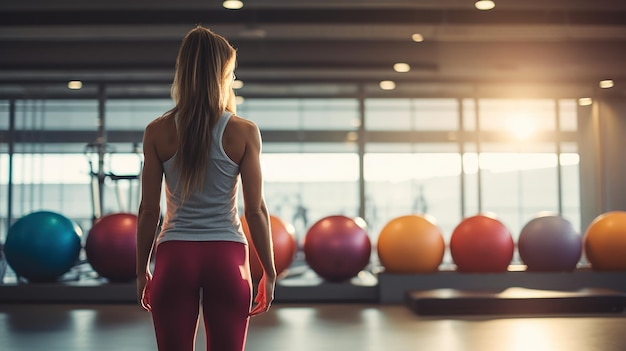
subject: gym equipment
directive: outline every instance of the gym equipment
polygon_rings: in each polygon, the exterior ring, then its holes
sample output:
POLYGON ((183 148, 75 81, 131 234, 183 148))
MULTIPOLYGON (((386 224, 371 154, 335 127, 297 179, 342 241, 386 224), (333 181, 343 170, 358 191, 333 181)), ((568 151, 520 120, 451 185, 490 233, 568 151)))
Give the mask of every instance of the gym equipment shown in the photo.
POLYGON ((512 314, 517 315, 546 314, 581 313, 622 313, 626 302, 626 295, 618 291, 603 289, 584 289, 576 291, 561 291, 539 290, 520 288, 509 288, 502 291, 465 291, 453 289, 440 289, 408 292, 406 298, 409 308, 417 314, 424 315, 491 315, 512 314))
POLYGON ((86 239, 85 249, 87 260, 98 274, 112 282, 125 282, 130 281, 136 278, 136 237, 137 215, 129 213, 116 213, 106 215, 97 220, 90 230, 86 239))
POLYGON ((365 228, 365 222, 361 219, 354 219, 341 215, 336 215, 323 218, 312 225, 309 229, 304 239, 304 249, 305 259, 311 269, 324 279, 331 282, 341 282, 352 278, 368 265, 371 253, 371 243, 365 228))
MULTIPOLYGON (((104 137, 100 136, 93 142, 86 145, 84 153, 88 161, 90 171, 91 183, 90 191, 91 189, 93 217, 94 222, 103 215, 104 209, 105 185, 110 184, 113 186, 118 204, 118 211, 123 213, 131 211, 138 207, 140 199, 140 177, 139 173, 131 174, 117 174, 112 171, 112 163, 115 149, 106 142, 104 137), (127 196, 123 193, 127 190, 127 196)), ((137 143, 133 143, 132 148, 138 160, 138 170, 141 170, 143 166, 143 160, 141 156, 141 152, 137 143)), ((99 130, 99 134, 104 133, 104 130, 99 130)))
POLYGON ((424 216, 412 215, 407 215, 393 219, 386 224, 381 231, 377 243, 377 250, 378 256, 386 272, 403 274, 426 273, 436 272, 443 259, 445 248, 444 238, 440 230, 433 222, 424 216))
POLYGON ((584 251, 587 258, 591 265, 592 269, 600 271, 626 271, 626 212, 622 211, 612 211, 600 215, 594 219, 588 227, 583 240, 584 244, 584 251))
POLYGON ((514 251, 514 243, 511 235, 507 228, 498 220, 492 216, 482 214, 467 218, 461 221, 453 231, 450 241, 450 249, 453 260, 457 267, 458 271, 470 273, 487 273, 506 272, 512 259, 514 251))
POLYGON ((14 223, 9 229, 6 240, 4 250, 7 262, 15 272, 17 276, 25 278, 30 282, 53 282, 72 268, 77 262, 81 248, 81 238, 82 232, 76 223, 61 214, 49 211, 37 211, 24 216, 14 223))
MULTIPOLYGON (((294 234, 294 230, 292 226, 284 222, 276 216, 270 215, 270 223, 274 252, 274 262, 278 278, 282 278, 282 273, 286 273, 287 270, 294 261, 297 250, 297 246, 294 234)), ((259 281, 263 274, 262 267, 252 240, 248 224, 244 215, 241 219, 243 229, 249 243, 250 251, 250 268, 253 281, 259 281)))
POLYGON ((541 214, 528 222, 522 229, 519 235, 518 242, 518 251, 521 259, 527 267, 527 271, 571 271, 575 269, 582 255, 582 238, 574 229, 571 223, 564 218, 558 215, 553 215, 541 214))

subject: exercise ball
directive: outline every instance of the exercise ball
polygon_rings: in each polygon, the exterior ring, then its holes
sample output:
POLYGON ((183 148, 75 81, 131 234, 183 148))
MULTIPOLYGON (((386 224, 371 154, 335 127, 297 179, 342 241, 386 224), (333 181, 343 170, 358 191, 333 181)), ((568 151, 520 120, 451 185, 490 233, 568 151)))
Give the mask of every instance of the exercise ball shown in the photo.
POLYGON ((387 272, 405 274, 436 272, 443 259, 445 248, 444 236, 434 222, 423 216, 413 215, 406 215, 390 220, 382 229, 377 240, 377 253, 382 265, 387 272))
POLYGON ((521 259, 526 266, 528 271, 571 271, 575 269, 582 255, 582 238, 574 229, 571 223, 561 216, 555 215, 541 214, 527 223, 522 229, 518 238, 518 251, 521 259))
POLYGON ((514 242, 510 233, 503 223, 493 216, 481 214, 467 218, 461 221, 453 231, 450 241, 450 250, 453 260, 457 267, 458 271, 470 273, 494 273, 507 271, 509 265, 512 259, 514 251, 514 242))
POLYGON ((339 282, 347 280, 353 277, 366 267, 370 260, 371 248, 371 243, 366 231, 366 224, 361 218, 355 219, 339 215, 322 218, 311 226, 305 236, 303 246, 306 261, 311 269, 324 279, 331 282, 339 282))
MULTIPOLYGON (((270 221, 271 233, 274 251, 274 263, 278 277, 281 278, 281 274, 286 272, 287 268, 293 263, 297 250, 294 234, 294 229, 291 225, 287 224, 277 217, 270 215, 270 221)), ((248 224, 244 215, 241 219, 243 229, 250 245, 250 268, 252 277, 254 281, 259 281, 263 273, 262 267, 252 240, 248 224)))
POLYGON ((620 211, 613 211, 602 214, 595 218, 588 227, 584 237, 584 252, 593 270, 601 271, 626 271, 626 212, 620 211))
POLYGON ((101 276, 113 282, 125 282, 130 281, 136 278, 136 237, 137 215, 129 213, 114 213, 99 218, 94 224, 88 234, 85 245, 85 251, 88 261, 96 272, 101 276))
POLYGON ((55 281, 77 263, 81 247, 81 230, 72 220, 58 213, 47 211, 38 211, 22 217, 11 226, 8 232, 4 249, 7 261, 17 276, 26 278, 30 282, 48 282, 55 281))

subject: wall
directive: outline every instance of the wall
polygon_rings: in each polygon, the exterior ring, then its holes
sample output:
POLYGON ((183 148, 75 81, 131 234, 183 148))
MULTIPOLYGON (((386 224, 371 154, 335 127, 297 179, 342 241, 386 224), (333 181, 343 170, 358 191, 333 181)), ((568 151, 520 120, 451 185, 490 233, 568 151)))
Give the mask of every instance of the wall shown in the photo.
POLYGON ((624 150, 626 150, 626 101, 613 97, 601 97, 596 99, 592 107, 579 107, 578 113, 579 119, 580 146, 581 206, 582 228, 586 228, 596 216, 609 211, 626 211, 626 166, 624 150))

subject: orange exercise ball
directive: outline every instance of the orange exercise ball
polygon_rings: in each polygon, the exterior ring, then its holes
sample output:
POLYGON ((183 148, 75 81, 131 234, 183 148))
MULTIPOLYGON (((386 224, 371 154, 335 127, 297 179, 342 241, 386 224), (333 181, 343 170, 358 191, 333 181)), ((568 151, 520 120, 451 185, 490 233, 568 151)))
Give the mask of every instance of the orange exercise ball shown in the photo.
MULTIPOLYGON (((294 260, 297 251, 297 247, 294 232, 294 228, 290 225, 284 222, 276 216, 270 215, 270 222, 274 251, 274 262, 277 273, 280 279, 281 273, 285 273, 294 260)), ((245 216, 241 216, 241 220, 243 229, 249 243, 250 251, 250 268, 253 281, 259 281, 262 276, 262 267, 253 243, 245 216)))
POLYGON ((436 272, 443 259, 445 248, 444 238, 440 230, 433 222, 426 217, 415 215, 407 215, 393 219, 386 224, 380 232, 377 244, 377 249, 379 258, 386 271, 390 273, 410 274, 415 273, 429 273, 436 272))
POLYGON ((613 211, 602 214, 595 218, 589 226, 584 237, 584 248, 585 254, 593 269, 600 271, 626 271, 626 212, 622 211, 613 211))

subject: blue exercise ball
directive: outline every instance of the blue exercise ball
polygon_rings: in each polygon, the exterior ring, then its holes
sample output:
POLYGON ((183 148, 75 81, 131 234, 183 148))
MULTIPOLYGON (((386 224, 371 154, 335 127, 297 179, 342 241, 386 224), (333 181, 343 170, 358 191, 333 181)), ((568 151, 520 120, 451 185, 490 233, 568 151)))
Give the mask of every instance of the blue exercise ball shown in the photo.
POLYGON ((55 281, 76 264, 81 248, 81 230, 75 222, 60 214, 48 211, 39 211, 27 215, 21 218, 10 227, 6 238, 4 250, 7 262, 15 272, 17 276, 25 278, 30 282, 42 282, 55 281))

